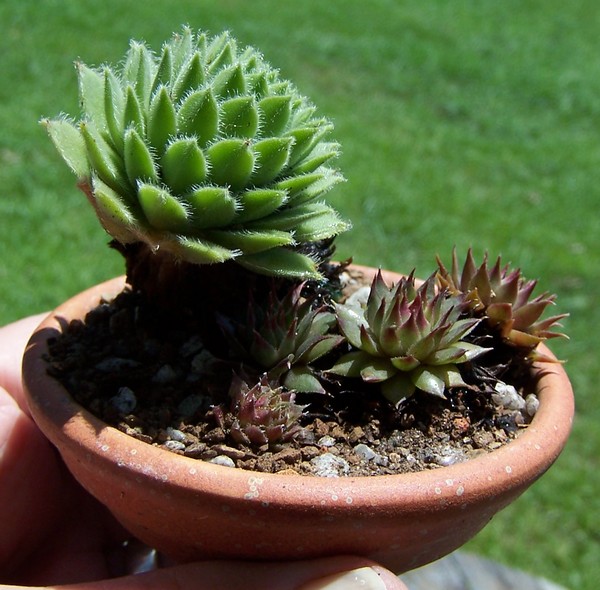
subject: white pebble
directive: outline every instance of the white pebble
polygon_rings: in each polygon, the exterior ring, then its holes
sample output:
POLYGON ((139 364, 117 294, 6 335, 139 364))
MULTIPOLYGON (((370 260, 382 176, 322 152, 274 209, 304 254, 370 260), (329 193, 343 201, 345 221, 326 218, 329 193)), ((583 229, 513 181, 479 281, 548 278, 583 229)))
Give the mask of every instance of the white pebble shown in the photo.
POLYGON ((220 455, 215 457, 209 461, 210 463, 224 466, 229 467, 235 467, 235 464, 233 460, 229 457, 225 455, 220 455))
POLYGON ((358 444, 353 449, 355 453, 365 460, 369 461, 377 457, 377 453, 371 449, 368 445, 364 444, 358 444))
POLYGON ((181 431, 177 429, 171 428, 173 427, 169 427, 165 430, 170 438, 175 441, 184 442, 186 438, 185 434, 181 431))
POLYGON ((311 464, 315 467, 315 475, 322 477, 338 477, 347 474, 349 471, 349 465, 347 461, 331 453, 325 453, 316 457, 311 460, 311 464))
POLYGON ((496 394, 492 394, 493 401, 498 405, 510 410, 523 410, 525 407, 525 401, 523 398, 512 385, 509 385, 502 382, 498 382, 495 387, 496 394))
POLYGON ((317 442, 318 445, 324 447, 331 447, 335 445, 335 440, 332 436, 328 435, 324 435, 326 436, 321 437, 317 442))
POLYGON ((185 446, 182 442, 174 440, 169 440, 164 443, 164 446, 170 450, 175 451, 185 450, 185 446))
POLYGON ((526 406, 526 411, 529 416, 532 417, 536 414, 539 408, 539 400, 535 394, 528 394, 525 400, 526 406))

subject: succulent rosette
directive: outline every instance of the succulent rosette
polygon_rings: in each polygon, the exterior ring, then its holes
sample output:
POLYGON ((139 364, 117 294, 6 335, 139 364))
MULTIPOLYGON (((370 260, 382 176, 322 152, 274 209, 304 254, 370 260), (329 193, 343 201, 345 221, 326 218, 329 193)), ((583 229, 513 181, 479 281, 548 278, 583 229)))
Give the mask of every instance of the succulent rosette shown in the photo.
POLYGON ((292 439, 300 432, 301 428, 299 422, 305 407, 295 403, 295 393, 279 387, 273 387, 264 374, 261 379, 255 386, 251 387, 243 380, 236 376, 232 382, 230 393, 232 400, 232 412, 234 419, 230 429, 232 437, 239 443, 256 446, 271 445, 279 442, 283 443, 292 439))
MULTIPOLYGON (((488 325, 499 332, 501 336, 508 344, 531 352, 531 358, 542 359, 541 355, 534 350, 538 344, 548 338, 565 337, 565 335, 551 330, 552 326, 560 326, 560 320, 569 314, 554 315, 545 319, 541 317, 549 306, 554 304, 556 296, 545 292, 535 297, 531 297, 537 284, 537 280, 526 280, 518 269, 511 270, 509 265, 502 266, 501 257, 489 269, 487 253, 481 265, 477 267, 470 248, 461 271, 455 248, 452 257, 452 267, 449 271, 438 257, 438 268, 437 279, 439 286, 464 300, 470 313, 476 317, 484 318, 488 325)), ((552 360, 544 356, 544 360, 552 360)))
POLYGON ((232 260, 258 273, 299 278, 318 277, 317 263, 298 246, 332 237, 349 227, 330 206, 321 201, 324 194, 344 178, 327 164, 338 155, 338 143, 325 141, 332 129, 330 121, 316 116, 314 106, 262 59, 261 55, 251 47, 240 49, 228 33, 212 38, 186 29, 164 45, 158 56, 141 43, 133 41, 120 69, 107 66, 95 69, 79 63, 77 67, 83 116, 77 123, 65 117, 43 121, 60 154, 78 178, 104 228, 122 245, 140 242, 191 263, 210 264, 232 260))
POLYGON ((316 361, 326 355, 343 342, 343 336, 332 332, 337 323, 335 315, 324 307, 312 307, 310 299, 304 299, 301 294, 304 285, 301 283, 290 290, 281 298, 273 290, 266 302, 266 306, 251 300, 248 306, 246 321, 242 324, 235 322, 224 316, 220 316, 220 324, 230 345, 231 350, 243 360, 249 361, 267 371, 271 379, 278 379, 287 388, 303 392, 326 393, 311 365, 316 361))
POLYGON ((380 384, 382 393, 396 405, 418 389, 435 396, 444 397, 446 388, 466 385, 459 370, 460 364, 474 359, 490 350, 463 340, 481 320, 474 318, 462 318, 463 302, 444 291, 436 291, 433 275, 417 288, 413 274, 402 278, 389 288, 379 272, 373 281, 366 305, 337 304, 336 311, 340 329, 352 347, 351 351, 341 357, 328 372, 345 377, 360 378, 365 382, 380 384))

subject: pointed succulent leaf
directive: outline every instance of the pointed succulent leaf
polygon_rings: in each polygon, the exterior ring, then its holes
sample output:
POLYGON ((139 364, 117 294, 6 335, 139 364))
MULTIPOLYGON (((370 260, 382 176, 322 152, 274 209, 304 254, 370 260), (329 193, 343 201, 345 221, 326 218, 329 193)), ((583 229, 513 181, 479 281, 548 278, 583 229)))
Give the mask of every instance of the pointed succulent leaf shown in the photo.
POLYGON ((294 241, 291 235, 285 232, 272 231, 255 232, 240 230, 241 231, 207 230, 205 233, 210 240, 231 249, 239 249, 249 255, 282 246, 292 245, 294 241))
POLYGON ((270 251, 246 256, 242 256, 236 261, 241 265, 250 270, 259 274, 283 276, 296 280, 302 280, 312 278, 319 279, 321 276, 318 271, 317 266, 311 258, 298 252, 285 248, 277 248, 270 251))
POLYGON ((132 41, 123 70, 123 79, 133 88, 141 104, 146 107, 149 101, 150 94, 155 71, 155 65, 151 54, 146 46, 142 43, 132 41))
POLYGON ((316 171, 317 169, 328 161, 339 156, 339 144, 331 142, 328 143, 322 142, 311 152, 309 157, 304 160, 294 168, 294 172, 298 174, 307 174, 316 171))
POLYGON ((368 364, 362 368, 360 375, 363 381, 367 383, 379 383, 387 380, 395 375, 397 371, 389 359, 371 357, 371 358, 368 364))
POLYGON ((346 354, 339 358, 333 367, 332 367, 326 372, 346 377, 360 377, 363 369, 369 365, 372 359, 370 355, 361 351, 354 351, 346 354))
POLYGON ((197 264, 208 264, 221 263, 235 258, 241 254, 238 250, 232 250, 199 238, 187 238, 179 235, 172 246, 175 255, 180 258, 185 259, 197 264))
POLYGON ((188 211, 184 205, 166 190, 157 186, 146 183, 141 183, 138 188, 138 197, 140 205, 149 224, 159 229, 178 232, 187 227, 188 223, 188 211))
POLYGON ((87 178, 89 175, 90 166, 88 162, 86 144, 78 128, 69 121, 65 119, 50 120, 46 119, 41 121, 45 127, 53 143, 66 163, 79 179, 87 178))
POLYGON ((76 65, 78 74, 80 97, 83 109, 89 119, 93 120, 99 130, 104 130, 106 123, 104 104, 104 76, 83 64, 78 62, 76 65))
POLYGON ((124 94, 119 81, 114 73, 109 67, 104 68, 104 110, 107 129, 111 140, 117 151, 122 152, 124 147, 123 130, 124 103, 125 101, 124 94))
POLYGON ((192 216, 194 228, 200 229, 224 227, 230 224, 235 217, 236 213, 236 203, 234 199, 226 188, 209 186, 196 189, 185 196, 185 201, 189 206, 192 216))
POLYGON ((202 86, 204 79, 204 74, 202 62, 198 53, 194 53, 188 61, 186 65, 181 70, 173 86, 172 93, 173 100, 177 101, 187 94, 194 91, 202 86))
POLYGON ((268 96, 264 98, 259 102, 258 107, 260 115, 260 132, 263 137, 276 136, 280 135, 285 130, 291 115, 291 96, 286 95, 284 96, 268 96))
POLYGON ((220 119, 221 121, 220 132, 223 136, 247 138, 252 138, 256 133, 258 126, 258 114, 253 97, 249 96, 240 96, 227 100, 220 105, 220 119))
POLYGON ((303 363, 310 364, 329 353, 343 342, 344 342, 344 337, 337 335, 331 334, 322 336, 316 341, 302 357, 303 363))
POLYGON ((445 387, 446 387, 444 378, 435 372, 431 366, 422 366, 415 369, 410 375, 415 387, 425 392, 440 398, 445 399, 445 387))
POLYGON ((336 314, 340 328, 342 332, 350 343, 356 348, 360 348, 361 340, 361 329, 365 324, 365 319, 357 310, 347 305, 334 303, 336 314))
POLYGON ((134 128, 143 135, 145 132, 145 124, 143 111, 138 97, 132 86, 128 86, 126 90, 124 112, 124 128, 134 128))
POLYGON ((238 191, 246 187, 252 173, 255 161, 253 152, 247 142, 241 139, 227 139, 214 144, 208 148, 207 153, 211 166, 211 178, 216 184, 224 186, 230 186, 232 190, 238 191))
POLYGON ((149 149, 136 130, 132 128, 125 133, 124 152, 124 160, 126 172, 130 182, 135 185, 138 180, 150 182, 157 182, 158 178, 157 172, 152 155, 149 149))
POLYGON ((193 186, 202 184, 205 180, 207 176, 207 165, 202 150, 199 148, 195 139, 183 138, 174 141, 169 144, 161 160, 163 179, 166 184, 170 187, 174 194, 182 195, 190 190, 193 186))
POLYGON ((149 143, 158 155, 162 155, 169 142, 177 133, 177 114, 166 87, 161 86, 155 94, 151 102, 148 117, 148 125, 147 134, 149 143))
POLYGON ((203 147, 215 138, 218 132, 219 119, 217 103, 211 89, 206 89, 190 93, 183 102, 178 112, 178 130, 180 134, 194 136, 196 137, 200 146, 203 147))
POLYGON ((92 169, 96 172, 100 179, 116 191, 121 191, 126 185, 125 181, 117 167, 113 154, 109 145, 85 122, 80 122, 79 128, 85 144, 87 157, 92 169))
POLYGON ((287 197, 285 192, 280 190, 260 189, 243 191, 238 197, 239 207, 236 218, 236 223, 245 223, 266 217, 281 207, 286 201, 287 197))
POLYGON ((241 66, 237 64, 222 70, 214 77, 213 86, 215 95, 223 99, 230 98, 244 94, 246 90, 245 77, 241 66))
POLYGON ((394 367, 403 372, 409 372, 417 368, 421 364, 419 360, 415 357, 409 354, 405 355, 391 358, 391 361, 394 367))
POLYGON ((162 51, 160 61, 156 69, 151 89, 151 95, 155 95, 158 89, 162 87, 168 87, 172 84, 173 70, 173 59, 171 46, 167 45, 164 45, 162 51))
POLYGON ((287 372, 283 379, 283 386, 290 390, 300 392, 324 394, 326 393, 320 381, 312 372, 309 367, 304 366, 299 367, 294 367, 287 372))
POLYGON ((257 142, 253 147, 257 161, 257 165, 252 177, 254 184, 259 186, 268 184, 275 180, 282 172, 286 166, 289 158, 292 142, 292 138, 269 138, 257 142))
POLYGON ((398 406, 402 402, 414 394, 416 390, 416 388, 408 373, 400 372, 380 384, 380 388, 383 396, 391 402, 394 406, 398 406))
POLYGON ((136 218, 130 210, 126 203, 123 202, 118 193, 100 180, 96 178, 93 182, 93 202, 98 216, 102 224, 109 233, 117 238, 123 243, 133 242, 135 239, 137 228, 137 222, 136 218))

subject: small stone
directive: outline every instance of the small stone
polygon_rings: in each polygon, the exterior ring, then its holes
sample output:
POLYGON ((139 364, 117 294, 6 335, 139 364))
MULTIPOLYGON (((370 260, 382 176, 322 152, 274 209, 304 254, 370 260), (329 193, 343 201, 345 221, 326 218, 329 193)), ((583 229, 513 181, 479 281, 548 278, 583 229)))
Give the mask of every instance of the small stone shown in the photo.
POLYGON ((364 435, 364 431, 362 427, 358 426, 357 426, 352 429, 352 430, 349 435, 348 439, 351 444, 354 444, 358 442, 364 435))
POLYGON ((164 447, 172 451, 182 451, 185 449, 185 445, 182 442, 174 440, 169 440, 164 443, 164 447))
POLYGON ((360 444, 355 446, 353 450, 358 455, 362 458, 367 461, 373 460, 378 454, 365 444, 360 444))
POLYGON ((169 365, 165 364, 156 372, 152 379, 153 383, 164 384, 173 382, 177 377, 175 370, 169 365))
POLYGON ((288 448, 289 449, 284 449, 278 452, 273 455, 273 461, 281 461, 289 465, 292 465, 298 462, 302 459, 302 452, 300 449, 288 448))
POLYGON ((214 445, 213 450, 214 450, 221 455, 224 455, 233 459, 242 459, 246 457, 246 452, 236 448, 225 445, 214 445))
POLYGON ((350 467, 347 461, 331 453, 325 453, 311 459, 311 463, 314 469, 314 475, 322 477, 339 477, 342 475, 346 475, 349 471, 350 467))
POLYGON ((450 466, 463 461, 467 458, 461 450, 450 447, 447 447, 440 452, 442 453, 436 454, 432 457, 432 461, 438 465, 443 466, 450 466))
POLYGON ((510 410, 517 410, 519 411, 525 409, 526 402, 523 398, 512 385, 509 385, 499 381, 494 388, 496 393, 492 394, 492 400, 498 405, 510 410))
POLYGON ((175 429, 171 427, 166 428, 166 432, 170 439, 174 441, 183 442, 186 440, 186 436, 181 430, 175 429))
POLYGON ((197 442, 185 448, 184 454, 188 457, 193 458, 200 458, 207 448, 205 443, 197 442))
POLYGON ((209 463, 235 468, 235 464, 233 460, 229 457, 225 455, 219 455, 209 460, 209 463))
POLYGON ((370 286, 363 286, 358 289, 347 298, 345 305, 352 307, 365 308, 371 291, 370 286))
POLYGON ((118 393, 110 399, 110 403, 120 414, 125 415, 131 413, 137 405, 137 399, 135 393, 129 387, 121 387, 118 391, 118 393))
POLYGON ((331 447, 335 445, 335 440, 332 436, 328 435, 324 435, 326 436, 322 436, 317 442, 317 445, 323 447, 331 447))
POLYGON ((526 407, 526 411, 529 416, 532 417, 536 414, 539 408, 539 400, 535 394, 529 394, 525 399, 526 407))

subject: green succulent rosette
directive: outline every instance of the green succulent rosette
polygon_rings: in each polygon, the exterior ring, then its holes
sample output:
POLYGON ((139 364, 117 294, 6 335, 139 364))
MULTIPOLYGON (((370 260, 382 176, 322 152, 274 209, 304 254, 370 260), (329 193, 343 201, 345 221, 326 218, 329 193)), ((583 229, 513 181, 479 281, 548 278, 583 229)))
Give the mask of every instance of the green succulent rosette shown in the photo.
POLYGON ((336 304, 336 313, 340 329, 352 347, 351 351, 341 357, 328 373, 362 380, 367 383, 379 384, 383 395, 396 405, 419 389, 432 395, 444 398, 446 388, 465 385, 458 365, 472 360, 490 350, 464 340, 481 320, 462 317, 463 305, 459 299, 451 296, 445 291, 436 291, 433 276, 417 288, 413 274, 402 278, 389 288, 379 272, 373 281, 366 304, 336 304))
POLYGON ((77 66, 83 115, 77 123, 65 117, 43 121, 57 149, 78 178, 106 231, 122 244, 144 242, 152 249, 170 252, 175 258, 198 264, 211 264, 232 260, 258 273, 295 278, 318 277, 315 261, 302 252, 302 244, 328 239, 347 229, 348 225, 321 197, 344 178, 327 164, 339 154, 339 144, 326 140, 333 127, 328 120, 315 116, 315 108, 251 47, 240 50, 228 32, 214 38, 185 29, 165 44, 157 56, 142 43, 132 42, 121 68, 77 66))

